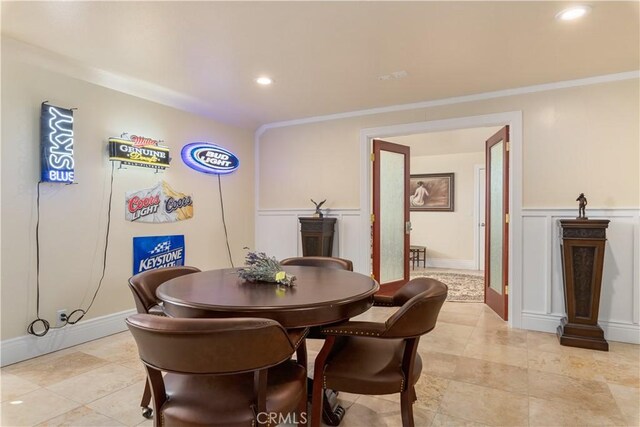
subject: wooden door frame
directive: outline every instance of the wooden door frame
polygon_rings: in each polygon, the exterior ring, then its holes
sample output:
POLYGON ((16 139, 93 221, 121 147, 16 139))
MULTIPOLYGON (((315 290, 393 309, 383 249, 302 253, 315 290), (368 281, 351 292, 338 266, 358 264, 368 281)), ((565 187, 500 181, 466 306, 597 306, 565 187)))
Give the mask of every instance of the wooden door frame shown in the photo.
POLYGON ((372 211, 372 167, 371 162, 372 142, 373 138, 382 139, 396 136, 479 127, 510 125, 510 182, 511 188, 509 204, 510 208, 509 247, 509 325, 515 328, 523 328, 522 309, 522 169, 522 142, 523 138, 522 111, 512 111, 500 113, 421 122, 362 129, 360 133, 360 201, 359 228, 358 227, 360 254, 356 260, 354 258, 356 270, 363 273, 371 271, 371 230, 370 215, 372 211))
MULTIPOLYGON (((480 215, 479 207, 480 201, 480 191, 485 191, 485 182, 480 180, 480 171, 484 169, 486 173, 486 165, 475 164, 474 167, 474 265, 477 270, 484 269, 484 264, 481 264, 480 259, 480 229, 479 231, 480 215)), ((486 195, 485 197, 485 204, 486 202, 486 195)), ((486 249, 485 251, 485 258, 486 256, 486 249)))
POLYGON ((509 319, 508 293, 505 284, 510 283, 508 271, 509 265, 509 217, 510 211, 509 196, 510 192, 509 179, 509 152, 510 130, 508 124, 486 140, 485 149, 485 178, 486 182, 485 187, 485 255, 484 278, 484 302, 503 319, 509 319), (491 197, 491 175, 490 171, 491 159, 491 147, 502 142, 503 170, 501 179, 503 184, 501 217, 500 226, 502 230, 502 254, 501 259, 502 275, 502 292, 498 293, 489 286, 491 282, 490 256, 491 238, 491 197))

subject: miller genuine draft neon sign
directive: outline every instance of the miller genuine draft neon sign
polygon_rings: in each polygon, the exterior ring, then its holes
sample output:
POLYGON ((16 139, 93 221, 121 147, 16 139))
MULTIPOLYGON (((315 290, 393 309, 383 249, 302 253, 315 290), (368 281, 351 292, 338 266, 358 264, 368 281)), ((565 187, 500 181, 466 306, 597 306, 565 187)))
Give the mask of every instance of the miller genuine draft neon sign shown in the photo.
POLYGON ((41 108, 41 181, 45 182, 64 183, 73 183, 75 170, 74 170, 73 141, 73 110, 42 103, 41 108))
POLYGON ((110 161, 120 161, 122 164, 159 169, 164 169, 170 166, 169 148, 159 146, 158 141, 153 139, 134 135, 127 139, 123 137, 119 138, 109 138, 108 142, 109 146, 110 161))

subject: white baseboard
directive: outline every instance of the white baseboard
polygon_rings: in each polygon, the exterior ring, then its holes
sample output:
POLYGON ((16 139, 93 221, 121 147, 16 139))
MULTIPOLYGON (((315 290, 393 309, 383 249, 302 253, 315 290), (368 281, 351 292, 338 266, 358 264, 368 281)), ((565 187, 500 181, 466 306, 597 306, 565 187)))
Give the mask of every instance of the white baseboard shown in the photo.
POLYGON ((128 310, 96 318, 82 321, 75 325, 68 325, 61 329, 51 330, 43 337, 28 335, 6 340, 0 342, 0 366, 5 366, 66 348, 127 330, 124 320, 129 316, 135 314, 136 310, 128 310))
MULTIPOLYGON (((623 342, 635 344, 640 344, 640 325, 617 322, 605 321, 598 322, 604 331, 605 339, 612 341, 623 342)), ((522 312, 522 325, 523 329, 539 331, 543 332, 556 333, 557 328, 560 324, 560 321, 563 316, 555 314, 550 314, 527 312, 522 312)))
POLYGON ((476 270, 474 260, 443 259, 433 258, 427 257, 427 267, 436 268, 453 269, 476 270))

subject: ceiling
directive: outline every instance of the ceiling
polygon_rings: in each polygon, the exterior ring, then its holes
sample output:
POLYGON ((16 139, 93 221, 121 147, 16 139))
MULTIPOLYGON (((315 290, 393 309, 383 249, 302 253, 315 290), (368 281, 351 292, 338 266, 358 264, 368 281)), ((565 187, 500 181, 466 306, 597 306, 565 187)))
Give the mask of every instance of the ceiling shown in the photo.
MULTIPOLYGON (((571 2, 218 2, 2 2, 2 35, 55 53, 58 59, 103 72, 126 83, 127 92, 213 118, 224 123, 254 129, 263 124, 352 111, 440 99, 640 69, 639 2, 592 2, 592 13, 576 22, 559 22, 553 17, 571 2), (253 80, 264 73, 276 81, 269 87, 259 87, 253 80), (379 80, 379 76, 400 71, 408 73, 404 79, 379 80), (193 102, 177 102, 179 97, 193 102)), ((100 83, 109 87, 109 79, 103 78, 100 83)))

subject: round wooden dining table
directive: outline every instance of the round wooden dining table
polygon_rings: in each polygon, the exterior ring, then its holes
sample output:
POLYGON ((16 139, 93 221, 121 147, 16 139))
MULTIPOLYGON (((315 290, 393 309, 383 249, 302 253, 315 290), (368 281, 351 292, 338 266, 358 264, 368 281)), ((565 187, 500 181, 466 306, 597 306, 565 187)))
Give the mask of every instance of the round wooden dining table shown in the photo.
POLYGON ((205 317, 212 318, 235 317, 256 317, 277 320, 284 328, 296 328, 325 325, 349 319, 368 310, 373 304, 373 295, 379 288, 378 283, 370 277, 362 274, 344 270, 303 266, 284 266, 283 270, 295 276, 294 286, 290 287, 272 283, 258 282, 252 283, 240 278, 237 269, 223 269, 206 271, 185 275, 170 280, 157 287, 156 295, 163 303, 165 312, 172 317, 205 317))

